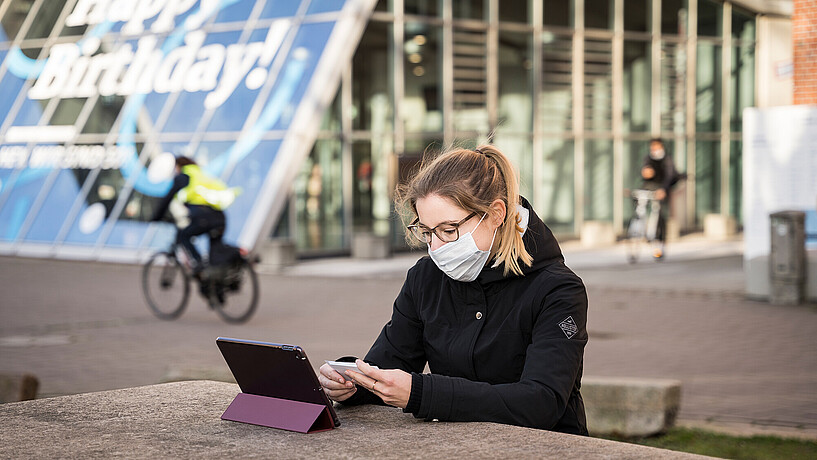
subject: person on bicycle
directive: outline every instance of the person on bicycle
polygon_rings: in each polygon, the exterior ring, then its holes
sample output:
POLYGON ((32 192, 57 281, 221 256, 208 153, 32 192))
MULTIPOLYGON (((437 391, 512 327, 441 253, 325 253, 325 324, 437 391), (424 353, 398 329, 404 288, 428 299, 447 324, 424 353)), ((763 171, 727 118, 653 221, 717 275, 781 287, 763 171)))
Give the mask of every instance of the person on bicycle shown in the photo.
POLYGON ((225 213, 222 211, 235 197, 222 181, 207 174, 199 167, 193 159, 185 156, 178 156, 175 161, 175 176, 170 190, 159 203, 151 221, 161 221, 175 197, 184 204, 187 211, 186 219, 177 219, 178 232, 175 241, 182 246, 193 259, 195 265, 192 267, 194 277, 200 278, 203 267, 202 258, 190 239, 195 236, 207 233, 209 235, 211 248, 222 245, 221 241, 226 225, 225 213))
POLYGON ((667 153, 662 138, 653 138, 650 142, 649 151, 642 164, 641 171, 641 176, 644 181, 642 187, 655 192, 655 199, 659 201, 661 205, 656 233, 656 237, 660 243, 660 248, 655 249, 654 256, 657 260, 663 258, 664 247, 666 239, 666 222, 669 210, 669 192, 681 177, 676 169, 672 159, 667 153))

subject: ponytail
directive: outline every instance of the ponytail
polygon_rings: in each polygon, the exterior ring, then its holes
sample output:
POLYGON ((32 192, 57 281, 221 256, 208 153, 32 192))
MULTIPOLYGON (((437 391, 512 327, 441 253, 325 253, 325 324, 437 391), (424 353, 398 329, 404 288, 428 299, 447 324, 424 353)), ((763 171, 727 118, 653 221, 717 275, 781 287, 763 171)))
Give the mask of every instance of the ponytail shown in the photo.
POLYGON ((499 246, 494 257, 497 265, 503 264, 505 276, 510 272, 522 276, 522 269, 520 261, 526 266, 531 266, 533 259, 524 246, 522 235, 523 230, 519 225, 521 218, 518 211, 519 197, 518 177, 515 169, 506 156, 493 146, 488 145, 479 147, 476 151, 483 154, 489 159, 495 162, 500 174, 504 178, 505 188, 505 198, 497 197, 504 200, 506 205, 506 211, 505 220, 498 230, 499 246))

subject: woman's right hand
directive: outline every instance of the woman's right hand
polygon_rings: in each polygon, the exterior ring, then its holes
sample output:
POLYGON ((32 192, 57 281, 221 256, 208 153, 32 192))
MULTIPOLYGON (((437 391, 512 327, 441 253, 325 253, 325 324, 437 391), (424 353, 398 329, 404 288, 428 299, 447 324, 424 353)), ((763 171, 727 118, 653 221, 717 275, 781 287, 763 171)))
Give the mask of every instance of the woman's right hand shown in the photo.
POLYGON ((344 401, 353 395, 356 391, 356 385, 350 380, 346 379, 339 373, 327 364, 323 364, 320 368, 319 383, 329 398, 335 401, 344 401))

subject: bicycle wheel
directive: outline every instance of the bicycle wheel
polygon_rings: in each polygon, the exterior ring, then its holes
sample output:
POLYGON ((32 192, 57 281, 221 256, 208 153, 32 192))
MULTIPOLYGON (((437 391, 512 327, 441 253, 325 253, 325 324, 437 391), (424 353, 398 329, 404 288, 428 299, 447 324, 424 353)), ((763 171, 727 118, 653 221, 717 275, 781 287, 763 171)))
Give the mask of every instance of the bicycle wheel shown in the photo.
POLYGON ((636 263, 639 257, 642 247, 646 246, 645 227, 646 223, 644 219, 634 216, 630 221, 628 228, 626 245, 627 257, 629 263, 636 263))
POLYGON ((239 263, 228 268, 222 279, 211 284, 211 288, 209 293, 211 305, 223 320, 230 323, 244 323, 252 316, 257 307, 259 295, 259 288, 257 276, 251 264, 243 258, 239 263))
POLYGON ((158 252, 150 258, 143 268, 142 278, 143 292, 148 305, 153 313, 158 317, 165 320, 171 320, 179 317, 185 309, 189 298, 190 286, 190 280, 186 272, 177 259, 174 254, 166 252, 158 252))

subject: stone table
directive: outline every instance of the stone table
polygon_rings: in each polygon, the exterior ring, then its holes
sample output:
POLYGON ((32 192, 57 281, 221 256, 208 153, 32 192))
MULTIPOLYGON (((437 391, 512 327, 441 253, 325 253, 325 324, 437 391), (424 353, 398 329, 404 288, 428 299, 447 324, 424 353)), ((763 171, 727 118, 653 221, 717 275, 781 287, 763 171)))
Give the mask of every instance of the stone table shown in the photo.
POLYGON ((305 434, 222 420, 220 416, 240 389, 234 384, 211 381, 186 381, 94 393, 81 394, 0 405, 0 458, 250 458, 479 458, 605 458, 654 459, 703 458, 699 456, 623 443, 492 423, 459 423, 425 422, 394 408, 378 406, 339 407, 337 411, 342 424, 334 430, 305 434))

